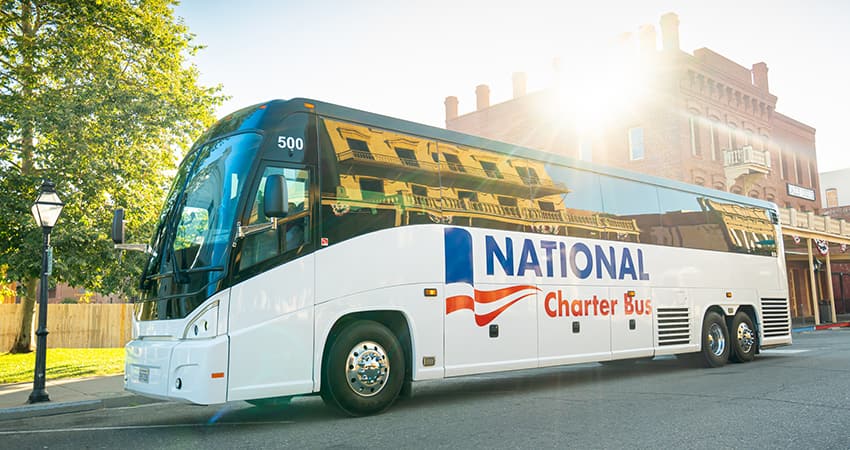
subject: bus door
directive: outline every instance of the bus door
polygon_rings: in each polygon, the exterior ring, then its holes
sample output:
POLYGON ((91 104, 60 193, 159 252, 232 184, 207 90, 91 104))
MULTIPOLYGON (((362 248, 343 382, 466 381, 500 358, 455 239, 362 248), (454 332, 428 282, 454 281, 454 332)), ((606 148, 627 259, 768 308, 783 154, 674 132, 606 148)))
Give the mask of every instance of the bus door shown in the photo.
POLYGON ((262 163, 241 220, 242 238, 237 238, 233 262, 235 278, 231 296, 229 321, 230 349, 228 400, 272 397, 304 392, 312 390, 313 330, 313 306, 315 290, 314 237, 315 223, 313 198, 315 170, 310 166, 297 166, 274 162, 262 163), (283 175, 287 188, 288 212, 284 218, 269 218, 264 215, 263 202, 266 181, 270 175, 283 175))
POLYGON ((653 303, 651 299, 651 290, 647 287, 630 287, 621 288, 609 288, 611 299, 617 299, 619 304, 616 313, 612 315, 611 330, 611 342, 612 358, 619 359, 645 357, 654 355, 653 340, 653 303))

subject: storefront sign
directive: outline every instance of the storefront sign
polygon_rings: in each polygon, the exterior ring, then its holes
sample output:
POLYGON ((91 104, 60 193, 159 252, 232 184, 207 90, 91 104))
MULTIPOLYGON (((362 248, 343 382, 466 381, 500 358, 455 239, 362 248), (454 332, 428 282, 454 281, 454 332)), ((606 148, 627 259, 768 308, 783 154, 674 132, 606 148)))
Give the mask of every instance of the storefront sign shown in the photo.
POLYGON ((787 186, 787 191, 788 195, 813 201, 815 200, 815 191, 811 189, 800 186, 795 185, 788 183, 787 186))

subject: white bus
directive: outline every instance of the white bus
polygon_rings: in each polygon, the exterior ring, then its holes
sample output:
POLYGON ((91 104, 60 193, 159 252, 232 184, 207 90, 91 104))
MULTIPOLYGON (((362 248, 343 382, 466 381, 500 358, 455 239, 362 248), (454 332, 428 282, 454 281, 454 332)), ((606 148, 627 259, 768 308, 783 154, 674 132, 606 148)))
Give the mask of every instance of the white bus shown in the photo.
MULTIPOLYGON (((277 100, 241 110, 222 119, 199 139, 181 164, 161 214, 140 285, 142 297, 135 305, 132 341, 126 345, 125 389, 147 396, 205 404, 244 400, 259 404, 314 393, 351 416, 382 412, 414 382, 472 374, 590 362, 624 361, 690 352, 710 367, 752 360, 761 348, 791 344, 787 286, 776 206, 764 201, 586 163, 563 157, 311 100, 277 100)), ((117 216, 114 240, 123 244, 123 232, 117 216)))

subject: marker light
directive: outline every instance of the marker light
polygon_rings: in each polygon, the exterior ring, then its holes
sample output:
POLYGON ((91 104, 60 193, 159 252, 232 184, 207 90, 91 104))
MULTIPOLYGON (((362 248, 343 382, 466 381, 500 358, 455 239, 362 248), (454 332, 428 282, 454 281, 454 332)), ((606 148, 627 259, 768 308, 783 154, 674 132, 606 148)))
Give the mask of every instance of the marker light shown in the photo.
POLYGON ((303 104, 305 108, 312 109, 316 108, 315 107, 315 105, 311 103, 306 103, 306 102, 303 104))
POLYGON ((424 296, 429 297, 436 297, 437 295, 437 289, 435 288, 425 288, 424 291, 424 296))
POLYGON ((635 297, 636 294, 634 290, 630 290, 627 292, 627 296, 630 297, 635 297))
POLYGON ((732 292, 726 292, 725 294, 726 298, 731 298, 733 297, 732 292))
POLYGON ((211 378, 215 379, 220 378, 224 378, 224 372, 213 372, 215 373, 211 373, 211 378))

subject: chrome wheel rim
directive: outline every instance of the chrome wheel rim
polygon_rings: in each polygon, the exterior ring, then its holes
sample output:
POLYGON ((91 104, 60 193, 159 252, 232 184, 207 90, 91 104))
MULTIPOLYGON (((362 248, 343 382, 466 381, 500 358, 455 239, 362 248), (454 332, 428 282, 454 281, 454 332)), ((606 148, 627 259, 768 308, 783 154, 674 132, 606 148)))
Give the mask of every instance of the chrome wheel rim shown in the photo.
POLYGON ((378 394, 385 386, 390 373, 390 365, 387 353, 382 346, 372 341, 363 341, 354 346, 349 353, 346 362, 345 373, 347 382, 350 388, 357 394, 364 397, 370 397, 378 394))
POLYGON ((738 342, 741 349, 744 353, 749 353, 753 348, 755 340, 753 331, 748 324, 743 322, 738 325, 736 332, 738 342))
POLYGON ((714 356, 722 356, 726 347, 726 340, 722 329, 718 323, 712 323, 709 329, 708 338, 709 349, 714 356))

